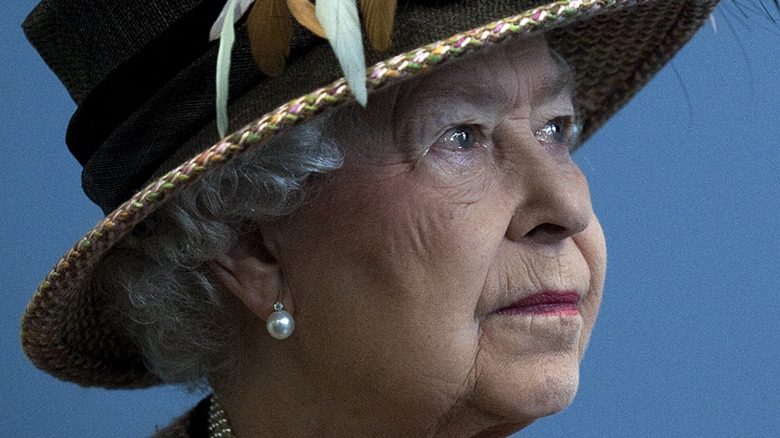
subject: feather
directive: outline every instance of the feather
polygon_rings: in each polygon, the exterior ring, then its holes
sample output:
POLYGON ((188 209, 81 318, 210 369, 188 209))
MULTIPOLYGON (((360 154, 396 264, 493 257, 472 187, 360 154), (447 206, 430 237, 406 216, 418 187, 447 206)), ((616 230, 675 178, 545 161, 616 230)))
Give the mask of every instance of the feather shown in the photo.
POLYGON ((365 106, 367 101, 366 76, 365 60, 363 50, 360 23, 357 6, 354 0, 317 0, 316 5, 316 15, 325 32, 339 62, 342 70, 355 98, 361 105, 365 106))
POLYGON ((219 39, 229 10, 232 10, 231 20, 227 20, 234 24, 241 18, 251 6, 254 0, 228 0, 210 30, 209 37, 209 41, 214 41, 219 39))
POLYGON ((368 38, 374 50, 381 51, 385 51, 389 48, 397 2, 394 0, 361 0, 361 11, 368 38))
POLYGON ((317 19, 314 4, 307 0, 287 0, 287 4, 290 11, 295 18, 300 24, 308 29, 321 38, 327 38, 324 30, 317 19))
POLYGON ((222 24, 219 38, 220 42, 217 60, 216 85, 216 101, 217 123, 218 130, 220 137, 224 138, 226 134, 228 126, 227 106, 228 98, 228 84, 231 59, 231 53, 235 37, 234 24, 234 16, 236 9, 235 5, 238 0, 229 0, 225 7, 226 13, 222 24))
POLYGON ((293 26, 286 0, 256 0, 255 4, 247 19, 247 31, 253 56, 261 71, 271 77, 277 77, 281 75, 285 65, 286 59, 290 52, 290 44, 293 34, 293 26))

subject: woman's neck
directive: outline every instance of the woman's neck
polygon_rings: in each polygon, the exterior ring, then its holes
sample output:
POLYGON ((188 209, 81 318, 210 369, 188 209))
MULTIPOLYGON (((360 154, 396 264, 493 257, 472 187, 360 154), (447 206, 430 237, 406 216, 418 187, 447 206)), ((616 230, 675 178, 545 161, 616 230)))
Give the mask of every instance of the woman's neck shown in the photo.
POLYGON ((334 379, 320 379, 317 370, 306 368, 304 359, 296 360, 295 346, 271 344, 252 350, 266 352, 248 357, 242 370, 229 378, 209 379, 235 438, 298 437, 326 437, 379 436, 431 438, 504 437, 530 424, 533 420, 522 423, 507 424, 489 413, 479 411, 466 399, 433 398, 426 400, 424 396, 407 398, 405 402, 400 402, 391 395, 382 395, 362 387, 357 376, 345 376, 336 386, 320 383, 334 379))
POLYGON ((296 399, 295 408, 290 408, 284 401, 285 397, 276 398, 279 403, 269 403, 264 396, 265 402, 248 400, 244 401, 243 397, 231 396, 223 393, 225 401, 215 394, 212 399, 209 420, 209 438, 259 438, 283 436, 304 438, 311 437, 344 437, 373 436, 435 438, 494 438, 505 437, 531 424, 533 420, 520 424, 496 424, 486 427, 487 422, 478 420, 467 414, 462 415, 452 412, 437 419, 426 426, 416 427, 413 418, 399 419, 391 412, 376 412, 380 415, 366 415, 362 417, 341 415, 340 403, 333 404, 331 409, 322 410, 314 407, 320 404, 296 399))

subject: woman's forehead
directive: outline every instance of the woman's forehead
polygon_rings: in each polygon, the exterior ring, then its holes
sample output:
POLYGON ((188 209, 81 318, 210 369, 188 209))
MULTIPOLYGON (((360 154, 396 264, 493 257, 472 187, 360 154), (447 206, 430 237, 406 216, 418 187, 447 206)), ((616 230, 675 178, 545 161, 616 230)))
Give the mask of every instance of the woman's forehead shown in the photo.
POLYGON ((359 151, 370 142, 373 150, 382 149, 378 142, 386 142, 399 127, 425 129, 418 125, 450 121, 473 122, 477 119, 485 119, 514 108, 522 108, 528 112, 561 97, 570 102, 573 90, 573 73, 563 59, 550 51, 544 38, 538 36, 497 45, 463 59, 456 60, 433 71, 378 91, 370 95, 367 108, 351 105, 335 112, 331 120, 331 133, 337 137, 342 146, 352 149, 349 145, 359 146, 359 151))
POLYGON ((447 64, 429 74, 418 77, 402 83, 401 87, 406 93, 420 98, 432 95, 447 95, 451 91, 488 100, 497 97, 517 84, 507 81, 512 78, 527 83, 531 88, 546 91, 552 85, 556 85, 556 91, 566 88, 567 82, 571 82, 571 70, 561 57, 552 53, 543 37, 539 36, 529 38, 509 41, 447 64))

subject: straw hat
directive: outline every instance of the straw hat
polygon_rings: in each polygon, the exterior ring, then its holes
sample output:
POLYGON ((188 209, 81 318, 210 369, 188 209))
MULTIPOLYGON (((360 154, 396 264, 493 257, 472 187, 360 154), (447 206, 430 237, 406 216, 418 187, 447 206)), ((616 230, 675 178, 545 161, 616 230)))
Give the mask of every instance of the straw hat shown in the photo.
MULTIPOLYGON (((245 19, 238 21, 229 79, 233 119, 255 120, 223 139, 199 145, 190 160, 174 162, 171 157, 188 155, 179 149, 215 119, 215 65, 220 43, 209 39, 210 30, 225 5, 224 0, 131 0, 44 0, 24 22, 25 33, 70 92, 78 107, 71 121, 65 141, 82 166, 84 191, 108 214, 60 260, 41 283, 22 317, 21 341, 26 354, 35 365, 54 376, 86 386, 137 388, 161 383, 145 366, 138 347, 125 338, 97 294, 85 286, 85 280, 107 251, 145 217, 193 181, 249 149, 261 147, 272 136, 355 99, 327 40, 316 35, 318 22, 299 9, 313 9, 307 0, 257 0, 245 19), (270 39, 283 41, 268 49, 257 42, 270 39), (268 8, 283 8, 279 15, 268 8)), ((544 33, 548 43, 575 68, 575 104, 582 118, 581 142, 588 138, 623 105, 695 34, 719 0, 563 0, 548 4, 527 0, 476 1, 418 0, 398 1, 393 20, 387 20, 395 1, 360 1, 367 62, 373 65, 366 70, 367 94, 505 40, 544 33)))

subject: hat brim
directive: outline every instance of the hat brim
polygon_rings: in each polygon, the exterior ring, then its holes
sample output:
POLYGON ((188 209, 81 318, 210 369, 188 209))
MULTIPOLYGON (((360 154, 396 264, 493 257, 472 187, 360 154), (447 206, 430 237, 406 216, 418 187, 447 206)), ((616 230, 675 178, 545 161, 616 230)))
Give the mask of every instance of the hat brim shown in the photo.
MULTIPOLYGON (((314 119, 324 111, 354 101, 344 78, 288 102, 251 123, 152 182, 101 221, 60 260, 35 292, 22 318, 21 340, 25 353, 35 365, 58 378, 82 385, 112 388, 140 388, 162 383, 145 366, 138 347, 124 337, 121 328, 105 309, 110 306, 86 286, 90 273, 109 250, 150 213, 197 179, 250 149, 260 147, 269 139, 292 127, 314 119)), ((535 8, 441 40, 377 63, 367 70, 369 93, 410 77, 430 71, 448 62, 506 40, 544 33, 550 45, 572 65, 575 71, 576 105, 583 122, 582 140, 587 139, 621 107, 689 40, 710 14, 718 0, 673 0, 575 0, 557 2, 535 8)))

